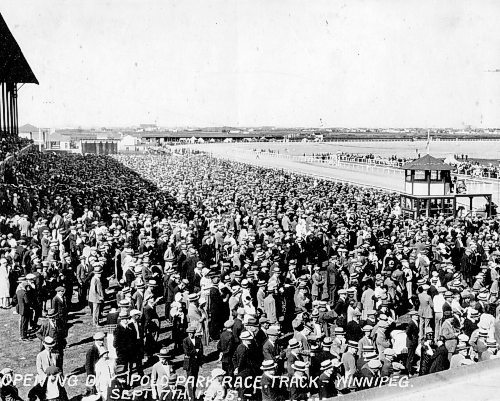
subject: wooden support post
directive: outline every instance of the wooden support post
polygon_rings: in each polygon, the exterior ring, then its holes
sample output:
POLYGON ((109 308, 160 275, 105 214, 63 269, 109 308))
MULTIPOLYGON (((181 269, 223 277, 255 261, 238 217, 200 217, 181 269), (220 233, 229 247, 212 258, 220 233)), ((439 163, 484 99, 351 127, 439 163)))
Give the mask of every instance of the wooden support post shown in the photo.
POLYGON ((1 83, 0 90, 1 88, 1 99, 2 107, 0 111, 1 111, 0 122, 1 123, 0 130, 2 131, 2 135, 5 136, 6 136, 6 132, 5 115, 5 108, 4 93, 5 83, 1 83))

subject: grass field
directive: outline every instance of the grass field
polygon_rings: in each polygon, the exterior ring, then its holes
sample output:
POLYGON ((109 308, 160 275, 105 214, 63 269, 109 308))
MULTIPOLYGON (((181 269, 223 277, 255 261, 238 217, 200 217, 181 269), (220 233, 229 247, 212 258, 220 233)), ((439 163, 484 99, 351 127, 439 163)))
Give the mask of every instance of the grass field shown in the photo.
MULTIPOLYGON (((64 375, 76 377, 77 386, 66 386, 69 398, 75 400, 79 400, 85 391, 85 382, 86 378, 84 368, 86 351, 92 346, 92 337, 96 330, 92 325, 89 308, 70 313, 69 320, 70 327, 67 340, 68 345, 65 350, 63 367, 64 375)), ((33 375, 33 383, 36 372, 36 356, 40 349, 40 343, 38 339, 28 342, 20 342, 19 337, 19 316, 12 313, 14 309, 8 310, 1 309, 0 314, 0 345, 0 368, 9 367, 13 369, 15 374, 28 375, 33 375)), ((219 365, 214 361, 219 357, 215 353, 216 343, 212 342, 205 349, 207 363, 200 369, 200 376, 210 376, 211 370, 219 365)), ((162 328, 159 339, 163 345, 172 348, 170 327, 162 320, 162 328)), ((32 386, 19 383, 18 387, 21 398, 27 400, 28 391, 32 386)), ((183 375, 182 356, 173 361, 179 375, 183 375)), ((164 305, 157 305, 157 312, 163 320, 164 305)), ((145 374, 149 374, 154 361, 146 366, 145 374)))

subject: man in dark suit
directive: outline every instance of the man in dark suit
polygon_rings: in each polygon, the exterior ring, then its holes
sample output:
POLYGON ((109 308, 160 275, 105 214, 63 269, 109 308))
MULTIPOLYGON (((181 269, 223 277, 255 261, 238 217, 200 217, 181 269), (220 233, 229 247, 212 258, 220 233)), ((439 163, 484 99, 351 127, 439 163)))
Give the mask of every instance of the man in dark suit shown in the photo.
POLYGON ((280 387, 280 382, 279 377, 275 376, 276 368, 276 363, 272 360, 264 360, 261 369, 263 372, 261 379, 261 389, 262 401, 281 401, 285 399, 284 394, 280 387))
POLYGON ((131 336, 132 340, 131 351, 130 372, 132 369, 132 365, 135 363, 138 375, 143 375, 142 361, 144 354, 144 331, 141 324, 140 317, 141 319, 141 314, 139 310, 134 309, 130 311, 130 321, 128 326, 132 333, 131 336))
POLYGON ((115 347, 117 356, 116 361, 116 366, 123 365, 127 368, 131 360, 132 350, 131 348, 134 342, 133 338, 133 334, 131 330, 128 326, 129 313, 125 310, 122 310, 119 315, 119 322, 114 331, 114 347, 115 347))
POLYGON ((331 360, 326 360, 321 363, 320 367, 321 373, 319 377, 318 385, 319 389, 319 400, 331 398, 337 396, 338 392, 336 386, 336 376, 334 373, 335 368, 331 360))
POLYGON ((233 356, 237 346, 234 336, 232 332, 233 320, 229 320, 224 323, 225 330, 221 333, 217 348, 220 353, 220 360, 222 364, 222 368, 228 376, 232 376, 234 371, 233 361, 232 363, 233 356))
POLYGON ((47 313, 47 319, 43 321, 41 325, 36 333, 37 338, 41 341, 40 351, 43 351, 45 348, 43 342, 46 337, 50 337, 54 339, 53 353, 57 354, 57 366, 62 369, 63 363, 63 359, 64 349, 66 346, 66 336, 64 332, 58 325, 57 315, 53 309, 49 309, 47 313))
POLYGON ((406 329, 406 344, 408 352, 407 357, 406 368, 409 375, 413 374, 413 365, 415 354, 415 352, 419 342, 419 330, 418 321, 419 317, 418 312, 412 310, 409 314, 411 318, 406 329))
POLYGON ((52 306, 57 316, 58 323, 62 330, 66 332, 66 328, 67 320, 68 310, 65 297, 64 296, 66 289, 59 285, 56 289, 56 294, 52 301, 52 306))
POLYGON ((28 328, 31 317, 31 311, 30 298, 27 292, 31 290, 31 286, 25 281, 27 279, 23 278, 19 278, 18 282, 20 283, 18 289, 16 293, 17 303, 16 307, 16 311, 20 316, 20 341, 29 341, 28 336, 28 328))
POLYGON ((105 334, 102 332, 96 332, 93 337, 94 343, 91 348, 87 351, 86 355, 85 366, 86 376, 95 376, 95 366, 99 359, 100 355, 105 349, 104 342, 105 338, 105 334))
POLYGON ((76 276, 78 284, 78 298, 80 306, 85 306, 87 303, 87 295, 91 277, 92 279, 92 272, 91 268, 87 265, 86 261, 86 257, 82 255, 80 258, 80 262, 77 267, 76 276))
POLYGON ((255 363, 257 351, 253 345, 254 342, 252 334, 248 331, 243 331, 240 336, 241 342, 238 346, 233 357, 233 364, 235 368, 234 374, 241 377, 243 385, 238 390, 239 399, 246 399, 251 398, 253 394, 252 382, 251 380, 247 388, 245 379, 248 377, 253 377, 257 374, 259 366, 255 363))
POLYGON ((282 350, 278 343, 278 338, 280 334, 279 330, 274 327, 270 327, 267 332, 268 337, 262 348, 262 352, 263 360, 274 360, 277 365, 275 369, 279 373, 283 371, 284 367, 284 361, 286 357, 286 354, 284 350, 282 350))
POLYGON ((188 336, 183 340, 184 360, 183 368, 186 372, 186 376, 188 377, 187 390, 190 401, 195 401, 195 394, 196 384, 200 368, 203 362, 203 346, 200 337, 195 337, 196 328, 192 326, 186 329, 188 336))
POLYGON ((233 331, 233 335, 237 344, 240 344, 240 336, 242 332, 244 327, 243 322, 243 317, 245 313, 245 312, 244 308, 238 308, 237 311, 237 316, 238 317, 234 318, 234 322, 232 330, 233 331))

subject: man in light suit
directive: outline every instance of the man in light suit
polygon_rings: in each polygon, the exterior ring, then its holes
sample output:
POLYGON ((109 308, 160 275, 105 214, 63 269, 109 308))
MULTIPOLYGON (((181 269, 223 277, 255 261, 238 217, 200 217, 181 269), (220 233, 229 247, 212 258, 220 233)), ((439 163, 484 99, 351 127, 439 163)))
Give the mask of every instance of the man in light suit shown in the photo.
POLYGON ((43 343, 45 349, 37 354, 36 360, 37 378, 37 383, 43 383, 47 377, 46 373, 46 369, 51 366, 57 367, 57 358, 56 354, 52 352, 55 342, 53 338, 46 336, 43 343))
POLYGON ((99 266, 94 269, 94 274, 91 280, 89 290, 88 300, 92 307, 93 323, 95 326, 99 326, 99 321, 101 310, 104 300, 104 292, 102 286, 101 280, 100 280, 102 272, 102 267, 99 266))
POLYGON ((430 325, 430 321, 433 317, 433 303, 432 298, 427 291, 429 287, 427 284, 423 284, 422 286, 418 288, 418 296, 420 304, 418 312, 419 320, 419 340, 423 339, 425 335, 425 331, 430 325))

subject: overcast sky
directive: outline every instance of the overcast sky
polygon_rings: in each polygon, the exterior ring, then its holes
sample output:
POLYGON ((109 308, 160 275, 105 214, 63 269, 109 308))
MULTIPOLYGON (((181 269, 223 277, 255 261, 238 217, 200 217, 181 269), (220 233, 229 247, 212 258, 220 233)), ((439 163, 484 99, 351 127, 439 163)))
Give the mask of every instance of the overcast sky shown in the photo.
POLYGON ((40 86, 26 85, 20 90, 20 122, 46 127, 81 126, 121 126, 155 122, 162 126, 267 125, 290 126, 329 126, 368 127, 461 127, 465 124, 481 127, 500 126, 500 73, 487 73, 500 67, 500 1, 391 0, 301 1, 271 0, 228 1, 188 0, 65 0, 2 0, 1 12, 40 82, 40 86))

